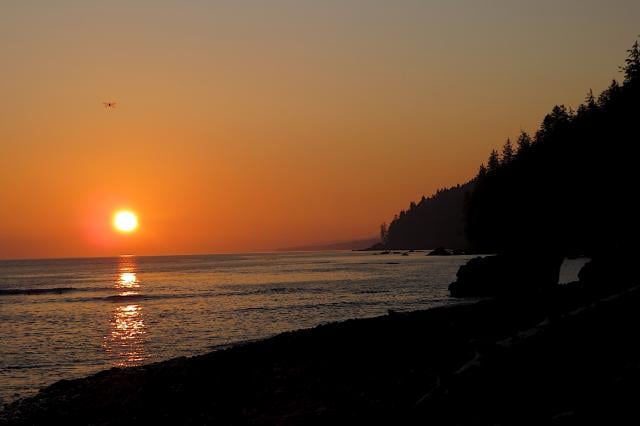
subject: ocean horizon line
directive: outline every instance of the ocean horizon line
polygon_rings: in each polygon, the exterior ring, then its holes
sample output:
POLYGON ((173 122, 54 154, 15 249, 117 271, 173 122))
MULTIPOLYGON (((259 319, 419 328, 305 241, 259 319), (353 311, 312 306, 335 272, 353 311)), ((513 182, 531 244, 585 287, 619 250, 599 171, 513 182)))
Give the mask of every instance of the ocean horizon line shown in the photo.
POLYGON ((31 261, 69 260, 98 259, 111 259, 128 257, 145 258, 176 257, 218 256, 233 255, 248 255, 271 254, 314 252, 332 252, 353 251, 353 249, 328 249, 306 250, 293 250, 274 249, 261 251, 215 252, 203 253, 205 252, 187 253, 165 254, 146 254, 142 255, 134 254, 105 255, 93 256, 72 256, 50 257, 38 257, 0 258, 0 262, 31 261))

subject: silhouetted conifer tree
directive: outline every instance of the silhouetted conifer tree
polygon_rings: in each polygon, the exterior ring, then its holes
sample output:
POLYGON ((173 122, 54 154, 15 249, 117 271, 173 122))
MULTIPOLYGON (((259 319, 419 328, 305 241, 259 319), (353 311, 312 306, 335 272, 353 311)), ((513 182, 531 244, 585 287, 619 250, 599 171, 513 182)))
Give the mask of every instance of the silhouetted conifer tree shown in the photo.
POLYGON ((587 113, 593 111, 597 108, 597 104, 592 89, 590 89, 585 98, 585 99, 584 103, 579 106, 577 111, 578 115, 587 113))
POLYGON ((637 40, 636 40, 631 49, 628 50, 628 56, 625 60, 625 65, 621 68, 625 75, 625 82, 628 82, 637 78, 640 77, 640 46, 637 40))
POLYGON ((602 92, 598 98, 598 106, 605 106, 613 100, 620 92, 620 86, 618 82, 614 79, 606 90, 602 92))
POLYGON ((484 163, 480 165, 477 177, 480 179, 484 178, 486 176, 487 172, 487 170, 484 164, 484 163))
POLYGON ((488 159, 487 166, 487 171, 490 173, 496 173, 500 166, 500 160, 498 152, 496 150, 492 150, 488 159))
POLYGON ((596 101, 592 89, 590 89, 585 100, 585 104, 588 110, 596 107, 596 101))
POLYGON ((524 154, 530 150, 532 142, 531 138, 525 131, 521 131, 517 141, 517 155, 520 156, 524 155, 524 154))
POLYGON ((503 146, 502 153, 502 164, 509 164, 513 161, 514 157, 514 151, 512 145, 511 140, 508 138, 503 146))

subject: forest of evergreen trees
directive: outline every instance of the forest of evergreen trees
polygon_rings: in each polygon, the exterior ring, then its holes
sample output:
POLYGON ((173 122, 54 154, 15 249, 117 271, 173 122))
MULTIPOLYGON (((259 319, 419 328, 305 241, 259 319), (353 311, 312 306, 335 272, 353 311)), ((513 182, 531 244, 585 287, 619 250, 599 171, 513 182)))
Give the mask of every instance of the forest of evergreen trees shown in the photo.
POLYGON ((575 111, 562 105, 555 106, 545 118, 534 136, 522 132, 514 143, 507 139, 500 153, 494 150, 471 183, 441 191, 400 213, 382 233, 385 248, 471 247, 474 251, 491 252, 546 249, 568 254, 593 254, 603 250, 630 250, 638 242, 637 171, 639 167, 637 153, 640 140, 640 46, 636 40, 621 70, 625 76, 622 84, 614 80, 597 98, 590 89, 583 103, 575 111))
POLYGON ((622 85, 615 80, 596 98, 590 89, 584 102, 574 111, 562 105, 556 106, 543 120, 535 135, 520 134, 515 150, 508 140, 499 156, 495 150, 491 153, 486 167, 481 167, 466 206, 466 234, 475 249, 483 251, 504 251, 551 248, 566 254, 593 254, 603 250, 628 250, 637 244, 638 229, 637 186, 637 148, 640 140, 640 46, 635 42, 623 67, 624 79, 622 85))
POLYGON ((439 190, 432 196, 427 198, 423 196, 419 203, 411 202, 408 210, 402 210, 387 227, 386 223, 382 225, 380 234, 384 249, 429 249, 437 247, 443 247, 462 248, 467 247, 468 243, 465 237, 463 212, 465 196, 473 186, 472 182, 466 184, 439 190))

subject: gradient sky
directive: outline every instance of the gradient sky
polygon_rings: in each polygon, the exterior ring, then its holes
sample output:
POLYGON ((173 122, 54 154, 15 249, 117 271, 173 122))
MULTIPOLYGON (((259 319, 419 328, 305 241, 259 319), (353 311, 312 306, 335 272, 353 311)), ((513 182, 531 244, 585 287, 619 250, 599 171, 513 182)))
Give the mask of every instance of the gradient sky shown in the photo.
POLYGON ((640 1, 481 1, 477 0, 417 1, 303 1, 119 1, 1 1, 0 12, 0 258, 195 253, 257 251, 307 243, 340 241, 376 235, 379 224, 420 196, 471 178, 490 150, 522 130, 533 130, 556 102, 576 107, 590 87, 598 92, 620 75, 617 69, 640 30, 640 1), (119 207, 129 207, 139 214, 141 227, 134 235, 115 235, 109 217, 119 207), (102 101, 117 101, 117 109, 104 109, 102 101))

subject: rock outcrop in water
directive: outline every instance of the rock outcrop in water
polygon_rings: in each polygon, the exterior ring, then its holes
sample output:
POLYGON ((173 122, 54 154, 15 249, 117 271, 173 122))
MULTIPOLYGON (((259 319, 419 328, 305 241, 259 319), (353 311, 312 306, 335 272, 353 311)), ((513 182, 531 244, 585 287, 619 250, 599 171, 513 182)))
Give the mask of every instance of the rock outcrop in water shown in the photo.
POLYGON ((445 248, 443 247, 439 247, 426 254, 429 256, 449 256, 453 254, 445 248))
POLYGON ((467 264, 460 267, 457 273, 457 280, 449 286, 450 294, 455 297, 480 297, 506 295, 511 295, 519 293, 528 293, 541 290, 546 290, 558 284, 560 269, 563 260, 563 256, 526 254, 508 255, 502 255, 479 257, 470 260, 467 264))

